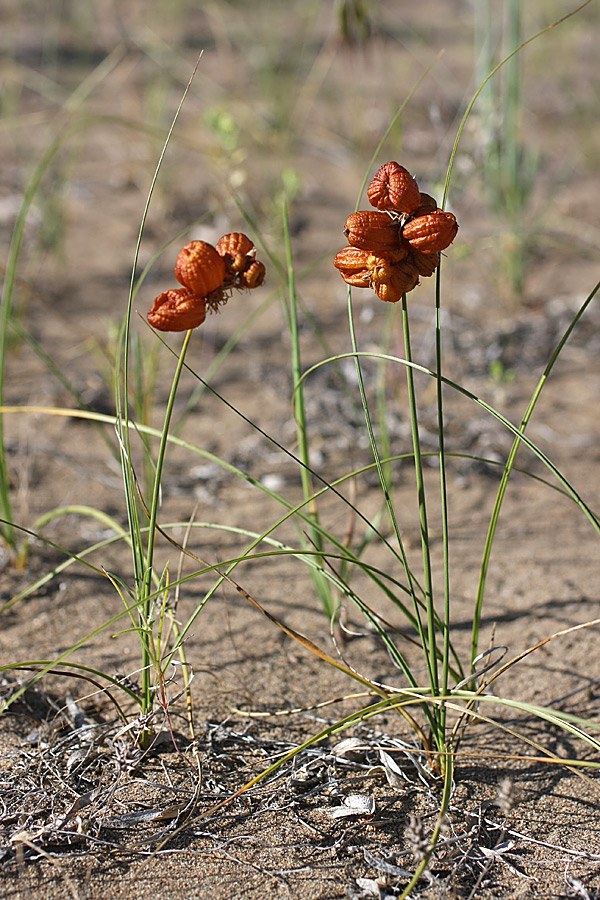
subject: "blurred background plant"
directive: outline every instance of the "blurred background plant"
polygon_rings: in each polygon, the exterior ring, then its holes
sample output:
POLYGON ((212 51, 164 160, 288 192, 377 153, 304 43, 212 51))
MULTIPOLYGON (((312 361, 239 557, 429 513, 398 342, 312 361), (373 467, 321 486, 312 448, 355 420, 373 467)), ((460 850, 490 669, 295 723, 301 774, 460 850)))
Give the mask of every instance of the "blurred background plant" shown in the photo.
MULTIPOLYGON (((527 268, 535 236, 530 215, 530 202, 540 164, 539 154, 527 140, 527 129, 532 126, 525 122, 522 80, 523 60, 520 53, 511 57, 498 75, 486 83, 478 101, 477 116, 484 192, 491 210, 503 227, 499 237, 499 266, 515 295, 522 298, 527 268)), ((519 47, 523 39, 523 13, 521 0, 474 0, 475 81, 480 85, 501 59, 508 56, 519 47)))

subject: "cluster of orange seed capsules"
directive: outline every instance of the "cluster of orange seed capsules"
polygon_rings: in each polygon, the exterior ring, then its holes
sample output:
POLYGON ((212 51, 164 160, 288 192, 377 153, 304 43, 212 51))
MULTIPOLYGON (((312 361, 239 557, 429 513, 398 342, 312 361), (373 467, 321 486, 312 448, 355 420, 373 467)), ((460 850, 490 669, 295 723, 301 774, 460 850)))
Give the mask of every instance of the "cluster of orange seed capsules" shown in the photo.
POLYGON ((357 212, 349 216, 344 232, 350 244, 336 255, 334 264, 345 281, 352 286, 371 288, 382 301, 395 302, 418 285, 420 277, 430 277, 440 264, 440 253, 450 245, 457 233, 458 225, 453 214, 437 208, 437 202, 430 195, 420 192, 417 182, 404 167, 393 161, 381 167, 367 189, 369 201, 375 209, 357 212))
POLYGON ((147 315, 148 322, 157 330, 173 332, 186 331, 197 327, 204 322, 207 311, 215 312, 229 299, 233 288, 240 290, 254 289, 262 284, 266 273, 265 266, 255 258, 255 246, 243 232, 223 235, 215 246, 207 242, 198 240, 188 243, 179 253, 174 272, 177 279, 183 288, 167 290, 157 297, 147 315))

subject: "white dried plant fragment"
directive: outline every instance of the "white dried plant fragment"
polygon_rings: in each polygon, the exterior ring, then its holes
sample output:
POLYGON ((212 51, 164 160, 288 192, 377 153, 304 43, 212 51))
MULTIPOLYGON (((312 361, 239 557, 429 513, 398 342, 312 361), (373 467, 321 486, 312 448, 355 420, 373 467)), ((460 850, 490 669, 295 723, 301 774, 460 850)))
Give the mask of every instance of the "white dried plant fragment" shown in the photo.
POLYGON ((382 766, 389 785, 395 787, 404 787, 406 780, 402 771, 390 754, 380 748, 379 753, 382 766))
POLYGON ((333 747, 331 752, 335 757, 352 761, 357 761, 361 759, 366 749, 364 742, 357 738, 351 737, 343 740, 338 743, 333 747))
POLYGON ((377 880, 365 878, 356 878, 355 881, 357 886, 363 893, 365 897, 374 897, 380 899, 382 895, 379 882, 377 880))
POLYGON ((372 816, 375 811, 375 801, 372 797, 362 794, 349 794, 343 801, 343 805, 329 809, 328 812, 331 817, 335 819, 354 816, 372 816))

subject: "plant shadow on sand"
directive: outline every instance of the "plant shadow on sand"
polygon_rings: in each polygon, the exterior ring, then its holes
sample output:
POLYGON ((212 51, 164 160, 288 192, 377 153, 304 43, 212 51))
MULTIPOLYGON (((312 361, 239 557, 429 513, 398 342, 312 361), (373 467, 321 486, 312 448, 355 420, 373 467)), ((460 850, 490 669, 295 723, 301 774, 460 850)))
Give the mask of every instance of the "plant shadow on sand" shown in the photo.
MULTIPOLYGON (((219 4, 185 26, 186 5, 168 21, 151 21, 166 43, 153 40, 133 7, 90 39, 87 26, 68 14, 41 42, 39 24, 13 10, 13 65, 4 146, 2 234, 8 241, 25 178, 48 146, 57 110, 100 61, 111 60, 76 114, 121 115, 128 127, 99 120, 59 154, 28 219, 18 285, 18 322, 52 358, 92 411, 113 412, 111 373, 115 324, 123 317, 140 213, 161 143, 199 49, 206 49, 165 162, 148 220, 140 265, 162 250, 133 304, 141 314, 172 281, 171 240, 196 220, 194 236, 215 242, 224 231, 247 228, 230 196, 242 196, 273 244, 278 233, 276 193, 286 188, 301 308, 301 337, 304 367, 347 349, 346 294, 331 260, 344 244, 343 226, 374 147, 401 100, 389 83, 414 83, 443 45, 447 48, 389 140, 392 153, 437 194, 464 102, 473 92, 472 22, 467 4, 453 3, 455 18, 440 25, 440 0, 428 0, 401 18, 383 3, 366 45, 349 46, 332 11, 275 13, 269 3, 230 26, 219 4), (192 46, 185 60, 168 48, 192 46), (137 126, 142 108, 153 127, 137 126), (52 73, 55 86, 33 79, 52 73)), ((391 709, 305 749, 265 780, 212 811, 284 754, 375 699, 271 625, 227 583, 210 600, 185 640, 186 663, 193 676, 188 710, 180 662, 166 672, 167 711, 157 702, 156 741, 142 752, 130 727, 135 707, 118 686, 101 687, 62 664, 21 696, 0 722, 0 861, 6 898, 229 897, 400 897, 436 823, 442 786, 426 774, 428 760, 401 716, 391 709)), ((517 422, 557 341, 598 278, 596 176, 600 132, 590 106, 592 10, 585 11, 525 54, 523 83, 536 144, 545 154, 526 213, 527 268, 521 297, 511 293, 497 248, 507 224, 483 205, 474 174, 478 129, 458 161, 453 199, 462 230, 444 270, 444 372, 517 422)), ((478 710, 496 723, 472 722, 456 754, 453 792, 436 850, 414 897, 596 897, 600 888, 597 775, 551 761, 599 762, 593 750, 554 725, 490 703, 478 710)), ((599 616, 597 535, 568 498, 515 470, 503 506, 483 607, 480 648, 505 647, 512 658, 551 634, 599 616)), ((270 266, 263 294, 239 298, 194 336, 187 361, 202 375, 217 362, 210 384, 263 430, 296 451, 290 358, 275 270, 270 266)), ((28 527, 52 507, 86 503, 125 523, 120 468, 93 423, 36 414, 4 417, 15 521, 28 527)), ((453 641, 467 660, 485 532, 513 435, 465 398, 450 395, 445 404, 447 450, 478 458, 449 457, 453 641)), ((598 511, 598 309, 592 303, 548 382, 527 433, 598 511)), ((124 608, 106 577, 73 566, 3 613, 2 660, 52 660, 124 608)), ((552 641, 514 666, 492 686, 497 694, 596 721, 600 688, 596 626, 552 641)), ((260 532, 282 512, 271 500, 216 466, 175 447, 164 474, 161 521, 183 523, 173 534, 180 543, 194 507, 203 521, 260 532)), ((313 456, 324 479, 372 462, 355 391, 354 362, 309 374, 304 385, 313 456)), ((185 422, 184 437, 297 503, 302 500, 298 467, 207 391, 185 422)), ((276 556, 248 563, 235 579, 272 614, 335 655, 330 629, 305 566, 276 556)), ((12 335, 5 404, 71 408, 73 396, 26 341, 12 335)), ((376 633, 346 601, 343 626, 332 633, 345 664, 383 684, 404 684, 376 633)), ((73 658, 137 692, 141 678, 135 640, 123 619, 85 642, 73 658)), ((401 324, 372 293, 356 292, 362 346, 403 355, 401 324)), ((433 285, 426 283, 410 294, 414 359, 435 369, 433 285)), ((412 461, 403 459, 394 471, 393 488, 411 561, 421 555, 412 461)), ((64 561, 58 550, 33 539, 26 569, 2 569, 3 604, 64 561)), ((387 433, 398 453, 411 450, 404 371, 387 369, 387 433)), ((76 553, 110 534, 102 523, 71 514, 49 523, 43 536, 76 553)), ((186 547, 209 562, 233 559, 247 546, 245 536, 204 527, 191 531, 186 547)), ((435 396, 429 379, 418 381, 423 450, 436 451, 435 396)), ((182 585, 176 614, 186 622, 215 580, 208 575, 182 585)), ((375 517, 382 495, 371 471, 358 481, 351 501, 375 517)), ((128 571, 128 549, 117 543, 94 553, 94 564, 111 572, 128 571)), ((167 352, 158 364, 152 425, 167 401, 171 378, 167 352)), ((346 506, 326 497, 320 514, 339 534, 351 527, 346 506)), ((415 638, 359 576, 353 586, 383 616, 415 638)), ((7 702, 33 672, 3 671, 0 695, 7 702)), ((183 413, 199 384, 184 371, 176 412, 183 413)), ((433 582, 442 580, 442 538, 432 529, 433 582)), ((539 478, 547 477, 540 462, 523 448, 516 464, 539 478)), ((425 477, 435 517, 440 471, 426 462, 425 477)), ((381 375, 374 362, 364 364, 368 397, 376 398, 381 375)), ((421 684, 428 680, 422 657, 408 645, 406 655, 421 684)), ((533 4, 528 34, 548 24, 543 4, 533 4)), ((161 542, 159 564, 179 565, 177 551, 161 542)), ((373 547, 372 564, 389 565, 384 548, 373 547)), ((283 527, 276 538, 295 540, 283 527)))

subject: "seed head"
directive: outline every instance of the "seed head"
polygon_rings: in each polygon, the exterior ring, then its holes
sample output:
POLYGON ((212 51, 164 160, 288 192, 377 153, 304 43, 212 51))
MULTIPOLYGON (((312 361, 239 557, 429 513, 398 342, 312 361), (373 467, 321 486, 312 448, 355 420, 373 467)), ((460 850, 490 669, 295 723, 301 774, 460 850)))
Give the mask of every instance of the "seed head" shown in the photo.
POLYGON ((379 210, 387 210, 402 213, 412 213, 420 204, 420 192, 416 181, 404 167, 392 160, 381 167, 368 187, 367 192, 370 203, 379 210))
POLYGON ((405 168, 393 161, 382 166, 369 186, 367 191, 370 203, 377 209, 354 212, 347 218, 344 232, 350 244, 335 256, 334 264, 345 281, 353 287, 370 287, 382 301, 396 302, 418 285, 420 277, 430 277, 440 264, 440 253, 451 244, 458 231, 458 225, 453 214, 437 208, 437 201, 428 194, 420 192, 416 181, 405 168))
POLYGON ((151 326, 160 331, 175 332, 186 331, 197 327, 204 322, 206 315, 206 303, 204 297, 198 296, 190 288, 169 289, 156 298, 151 309, 146 316, 151 326))
POLYGON ((425 829, 422 820, 417 816, 411 814, 405 833, 405 837, 408 845, 416 861, 419 862, 423 860, 429 846, 429 841, 425 833, 425 829))
POLYGON ((174 272, 178 281, 198 295, 203 297, 220 287, 223 283, 226 269, 224 260, 212 245, 204 241, 192 241, 183 247, 178 256, 174 272))
POLYGON ((497 787, 496 804, 505 818, 511 813, 516 801, 515 792, 513 783, 509 777, 504 777, 499 783, 497 787))
POLYGON ((233 287, 239 290, 254 289, 263 283, 266 273, 265 266, 255 259, 255 247, 248 237, 240 232, 223 235, 215 247, 204 241, 192 241, 183 247, 178 256, 175 268, 175 277, 185 287, 166 291, 157 297, 147 316, 149 323, 158 330, 178 332, 192 329, 203 323, 207 312, 216 312, 230 299, 233 287))

